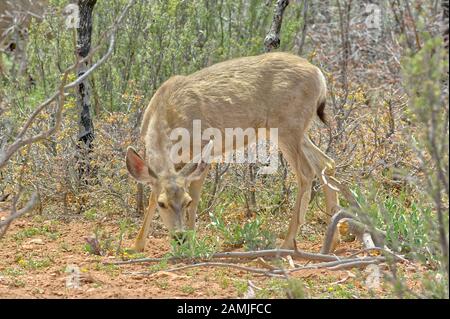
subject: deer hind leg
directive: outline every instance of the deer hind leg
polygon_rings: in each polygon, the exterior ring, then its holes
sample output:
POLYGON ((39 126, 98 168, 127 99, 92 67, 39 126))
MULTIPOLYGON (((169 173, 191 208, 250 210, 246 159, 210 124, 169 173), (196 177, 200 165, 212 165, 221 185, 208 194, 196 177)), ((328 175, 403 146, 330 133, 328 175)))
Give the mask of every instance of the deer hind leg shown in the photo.
POLYGON ((294 147, 284 147, 283 153, 290 165, 294 170, 297 178, 298 188, 297 196, 287 235, 281 247, 285 249, 294 249, 294 240, 297 234, 299 226, 305 222, 305 217, 311 195, 311 191, 312 181, 314 177, 314 171, 307 158, 301 148, 301 144, 298 144, 294 147))
POLYGON ((150 230, 150 225, 156 210, 157 201, 156 192, 152 190, 149 201, 148 207, 145 213, 143 223, 139 232, 135 240, 134 250, 138 251, 142 251, 145 249, 145 245, 146 239, 150 230))
POLYGON ((192 199, 192 201, 189 207, 187 217, 187 227, 190 231, 195 229, 196 216, 202 188, 205 179, 207 175, 209 170, 209 165, 208 168, 203 172, 202 176, 198 180, 191 182, 190 186, 189 187, 189 193, 192 199))
POLYGON ((302 149, 314 169, 316 176, 318 176, 322 183, 325 197, 326 211, 329 218, 330 218, 337 212, 339 203, 338 200, 338 193, 334 189, 327 185, 323 183, 321 176, 324 169, 327 176, 335 177, 335 162, 321 150, 315 145, 312 142, 307 136, 305 136, 302 143, 302 149))
MULTIPOLYGON (((334 160, 329 157, 316 146, 313 144, 309 138, 305 136, 302 146, 306 156, 314 168, 315 173, 320 179, 323 185, 324 194, 325 196, 326 212, 330 221, 332 216, 338 211, 339 207, 338 197, 338 193, 328 185, 324 184, 322 178, 321 179, 322 172, 325 168, 326 175, 334 177, 335 175, 335 164, 334 160)), ((331 248, 333 252, 335 246, 340 242, 339 232, 335 232, 332 242, 331 248)))

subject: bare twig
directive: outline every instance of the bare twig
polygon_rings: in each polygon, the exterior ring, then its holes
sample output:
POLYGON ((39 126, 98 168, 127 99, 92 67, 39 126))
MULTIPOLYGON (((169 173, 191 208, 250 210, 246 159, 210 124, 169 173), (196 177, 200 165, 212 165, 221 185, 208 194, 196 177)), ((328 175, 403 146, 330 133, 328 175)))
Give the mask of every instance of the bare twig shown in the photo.
POLYGON ((39 201, 39 197, 37 192, 34 192, 31 197, 28 201, 23 208, 16 212, 12 211, 10 215, 4 220, 0 222, 0 238, 2 238, 3 237, 12 221, 28 212, 32 210, 38 202, 39 201))

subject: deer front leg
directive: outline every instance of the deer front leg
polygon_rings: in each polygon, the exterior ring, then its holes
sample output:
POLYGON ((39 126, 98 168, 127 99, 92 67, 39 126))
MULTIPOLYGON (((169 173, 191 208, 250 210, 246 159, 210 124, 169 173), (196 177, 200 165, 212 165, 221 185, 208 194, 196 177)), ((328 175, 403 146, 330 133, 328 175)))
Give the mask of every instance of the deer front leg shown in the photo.
POLYGON ((195 229, 196 216, 202 188, 205 179, 208 173, 209 167, 205 169, 205 170, 199 180, 192 181, 189 187, 189 193, 192 199, 192 201, 188 209, 187 222, 187 227, 190 231, 195 229))
POLYGON ((136 238, 134 248, 135 250, 140 252, 144 250, 145 248, 145 243, 150 229, 150 225, 156 210, 157 201, 156 192, 152 190, 150 197, 148 207, 145 213, 143 223, 139 232, 136 238))
POLYGON ((311 195, 311 183, 306 183, 300 187, 299 185, 299 190, 297 196, 296 203, 294 208, 287 235, 281 247, 283 249, 294 249, 294 240, 297 234, 298 230, 301 225, 305 223, 305 217, 308 205, 311 195))

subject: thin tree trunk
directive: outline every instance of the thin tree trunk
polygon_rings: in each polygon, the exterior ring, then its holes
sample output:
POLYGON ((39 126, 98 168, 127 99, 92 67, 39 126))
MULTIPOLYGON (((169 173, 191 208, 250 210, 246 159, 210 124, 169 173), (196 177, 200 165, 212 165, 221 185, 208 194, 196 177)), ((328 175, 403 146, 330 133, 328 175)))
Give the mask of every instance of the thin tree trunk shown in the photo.
MULTIPOLYGON (((77 88, 77 100, 79 133, 78 138, 78 169, 80 185, 85 185, 94 174, 90 162, 90 155, 93 149, 94 129, 91 113, 91 103, 90 99, 91 91, 87 78, 77 88)), ((78 0, 80 19, 80 24, 77 30, 77 59, 81 60, 89 54, 91 47, 92 21, 92 15, 96 0, 78 0)), ((81 77, 89 67, 89 62, 78 64, 77 71, 78 77, 81 77)))
POLYGON ((448 53, 449 49, 449 0, 442 0, 442 26, 442 34, 444 39, 445 47, 448 53))
POLYGON ((277 0, 274 11, 273 21, 269 32, 266 37, 264 41, 265 51, 268 52, 273 51, 271 50, 279 48, 281 42, 280 38, 280 34, 284 12, 286 8, 289 4, 289 0, 277 0))
POLYGON ((252 217, 254 213, 256 213, 257 208, 256 195, 256 171, 255 173, 256 168, 256 164, 254 163, 250 163, 249 166, 249 186, 249 200, 247 213, 247 217, 250 218, 252 217))
POLYGON ((306 38, 308 23, 308 8, 309 10, 308 0, 303 0, 302 17, 303 23, 301 31, 300 30, 301 34, 297 33, 295 41, 294 49, 297 54, 297 55, 301 56, 303 53, 304 46, 306 38))

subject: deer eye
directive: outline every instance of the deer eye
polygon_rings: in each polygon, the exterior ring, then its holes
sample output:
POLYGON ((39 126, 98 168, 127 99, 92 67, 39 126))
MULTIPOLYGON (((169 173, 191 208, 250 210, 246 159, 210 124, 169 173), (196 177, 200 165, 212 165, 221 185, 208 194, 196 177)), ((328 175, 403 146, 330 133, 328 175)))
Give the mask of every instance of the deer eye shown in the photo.
POLYGON ((167 207, 164 202, 158 202, 158 206, 161 208, 166 209, 167 207))

